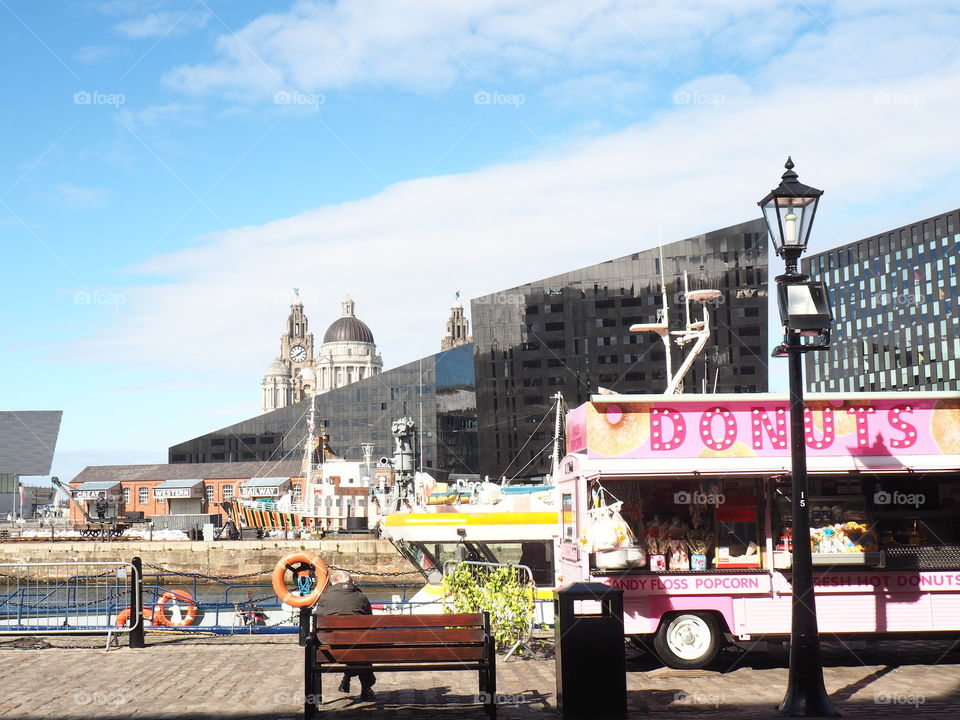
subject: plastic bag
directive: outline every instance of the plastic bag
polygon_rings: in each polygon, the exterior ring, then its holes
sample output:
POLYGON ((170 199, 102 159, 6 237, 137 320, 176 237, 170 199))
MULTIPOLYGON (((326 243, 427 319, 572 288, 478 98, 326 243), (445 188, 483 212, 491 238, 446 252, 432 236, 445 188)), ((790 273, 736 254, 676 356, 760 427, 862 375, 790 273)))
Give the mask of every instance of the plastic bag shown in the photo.
POLYGON ((603 552, 633 547, 635 543, 635 538, 629 526, 623 518, 619 511, 621 505, 619 502, 612 505, 587 510, 587 522, 579 540, 584 552, 603 552))

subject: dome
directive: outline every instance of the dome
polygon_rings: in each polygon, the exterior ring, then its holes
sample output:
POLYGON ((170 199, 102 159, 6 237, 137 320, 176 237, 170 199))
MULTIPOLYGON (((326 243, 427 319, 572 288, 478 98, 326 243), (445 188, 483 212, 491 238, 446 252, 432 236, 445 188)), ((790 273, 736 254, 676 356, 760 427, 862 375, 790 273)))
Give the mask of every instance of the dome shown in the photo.
POLYGON ((323 342, 360 342, 374 344, 374 338, 371 330, 364 322, 353 316, 346 316, 340 318, 330 325, 324 335, 323 342))
POLYGON ((278 358, 276 358, 267 369, 265 373, 265 377, 280 376, 287 377, 289 378, 291 374, 290 369, 278 358))
POLYGON ((374 338, 372 332, 368 326, 354 315, 354 301, 348 297, 342 303, 342 316, 328 327, 323 339, 323 343, 334 342, 357 342, 374 344, 374 338))

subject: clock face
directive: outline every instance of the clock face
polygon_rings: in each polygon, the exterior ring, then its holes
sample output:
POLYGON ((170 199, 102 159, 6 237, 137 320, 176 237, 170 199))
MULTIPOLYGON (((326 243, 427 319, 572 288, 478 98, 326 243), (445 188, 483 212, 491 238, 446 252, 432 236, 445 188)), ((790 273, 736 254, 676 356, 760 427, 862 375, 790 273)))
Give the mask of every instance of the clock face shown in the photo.
POLYGON ((305 348, 301 345, 297 345, 293 347, 292 346, 290 355, 292 360, 295 362, 300 362, 304 361, 307 357, 307 352, 305 348))

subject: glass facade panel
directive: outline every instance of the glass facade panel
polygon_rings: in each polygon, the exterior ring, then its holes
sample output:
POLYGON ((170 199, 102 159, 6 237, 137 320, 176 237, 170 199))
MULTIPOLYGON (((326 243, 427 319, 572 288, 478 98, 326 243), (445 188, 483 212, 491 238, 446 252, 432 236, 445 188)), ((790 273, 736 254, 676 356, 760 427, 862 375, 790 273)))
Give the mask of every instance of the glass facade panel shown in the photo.
MULTIPOLYGON (((657 322, 661 305, 660 250, 655 248, 541 280, 472 300, 471 308, 475 343, 477 411, 482 421, 479 431, 480 473, 493 477, 544 474, 550 469, 549 448, 553 430, 551 412, 553 392, 560 391, 569 407, 585 402, 600 385, 615 392, 662 393, 666 386, 663 346, 654 334, 628 334, 629 324, 657 322), (538 307, 551 313, 541 332, 536 323, 538 307), (498 366, 486 360, 495 350, 506 357, 498 366)), ((690 289, 719 289, 722 297, 708 307, 713 333, 707 348, 685 379, 685 392, 750 392, 767 390, 767 234, 763 221, 759 219, 662 246, 671 329, 681 329, 684 321, 683 274, 688 272, 690 289)), ((693 301, 690 312, 699 320, 702 306, 693 301)), ((674 369, 679 366, 681 354, 674 348, 674 369)))
POLYGON ((817 378, 808 385, 815 391, 872 390, 960 390, 960 376, 939 366, 939 361, 953 361, 960 356, 960 318, 957 313, 960 296, 955 270, 955 254, 941 248, 942 242, 950 242, 957 210, 895 229, 876 238, 891 238, 890 253, 862 264, 852 263, 848 266, 849 280, 840 287, 834 272, 824 272, 825 258, 848 256, 845 249, 871 242, 870 238, 802 259, 802 270, 813 278, 825 281, 831 289, 835 326, 829 362, 821 355, 811 353, 806 356, 807 378, 817 378))
MULTIPOLYGON (((354 460, 363 459, 361 444, 368 442, 374 444, 373 457, 392 456, 394 443, 390 429, 393 421, 401 417, 412 417, 419 427, 417 448, 421 449, 424 468, 464 474, 476 474, 478 470, 476 397, 474 387, 473 346, 468 344, 430 356, 316 396, 317 425, 322 421, 330 438, 330 449, 339 456, 354 460)), ((168 448, 170 462, 209 462, 212 448, 225 455, 224 461, 258 460, 266 463, 301 459, 311 401, 306 398, 296 404, 257 416, 168 448)))

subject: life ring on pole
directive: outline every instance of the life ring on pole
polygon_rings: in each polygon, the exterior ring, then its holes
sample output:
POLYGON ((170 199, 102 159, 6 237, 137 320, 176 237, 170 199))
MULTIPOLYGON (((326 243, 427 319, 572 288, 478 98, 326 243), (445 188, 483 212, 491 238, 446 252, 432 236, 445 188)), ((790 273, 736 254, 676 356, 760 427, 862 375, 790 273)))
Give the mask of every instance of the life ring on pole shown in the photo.
POLYGON ((153 616, 153 623, 158 626, 175 627, 183 627, 191 625, 197 614, 198 609, 194 599, 190 594, 184 591, 176 590, 165 592, 160 598, 154 607, 153 616), (166 617, 164 607, 168 602, 180 600, 186 603, 186 611, 182 614, 179 622, 174 621, 166 617))
POLYGON ((277 596, 283 603, 300 608, 309 607, 315 604, 326 587, 328 578, 328 568, 325 562, 316 555, 308 551, 299 551, 290 554, 281 559, 276 565, 272 575, 272 586, 277 596), (293 573, 297 586, 296 591, 289 590, 286 585, 285 576, 288 569, 293 573))
MULTIPOLYGON (((116 627, 125 627, 130 619, 132 612, 129 606, 119 613, 116 619, 116 627)), ((153 611, 147 607, 142 607, 142 617, 145 622, 151 622, 153 615, 153 611)))

